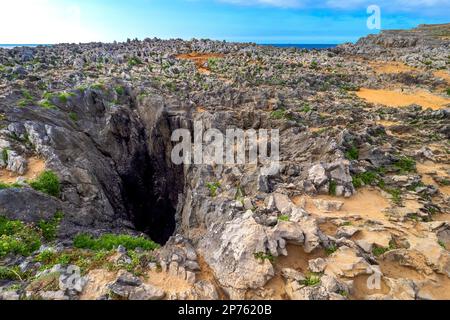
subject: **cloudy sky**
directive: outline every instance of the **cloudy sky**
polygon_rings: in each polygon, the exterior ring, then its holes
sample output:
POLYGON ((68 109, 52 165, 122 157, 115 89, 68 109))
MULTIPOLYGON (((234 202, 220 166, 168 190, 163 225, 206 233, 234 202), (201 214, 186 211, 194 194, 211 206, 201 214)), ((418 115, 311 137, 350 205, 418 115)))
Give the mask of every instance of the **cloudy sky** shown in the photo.
POLYGON ((356 40, 360 37, 377 31, 367 29, 367 9, 369 5, 378 5, 381 9, 381 17, 382 29, 410 28, 422 23, 441 23, 450 22, 450 0, 257 0, 132 0, 122 1, 100 0, 0 0, 1 15, 0 22, 0 44, 77 42, 126 40, 128 38, 158 37, 163 38, 209 38, 233 41, 251 41, 261 43, 339 43, 356 40))

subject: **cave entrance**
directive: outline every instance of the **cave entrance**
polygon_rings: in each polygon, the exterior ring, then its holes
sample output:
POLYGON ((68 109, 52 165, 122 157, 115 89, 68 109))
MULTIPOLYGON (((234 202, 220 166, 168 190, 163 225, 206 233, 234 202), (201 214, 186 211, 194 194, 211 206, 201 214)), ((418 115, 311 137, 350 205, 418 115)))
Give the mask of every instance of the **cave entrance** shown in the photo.
POLYGON ((164 245, 174 233, 176 229, 176 216, 179 198, 179 195, 183 193, 184 185, 184 174, 182 166, 175 166, 171 161, 165 157, 167 148, 171 148, 170 139, 158 139, 156 142, 154 139, 151 148, 143 147, 141 152, 136 153, 129 160, 129 169, 121 176, 123 189, 122 194, 125 205, 129 218, 134 225, 136 230, 145 233, 154 241, 162 245, 164 245))
POLYGON ((162 245, 164 245, 174 233, 176 228, 176 211, 179 191, 182 186, 183 176, 176 172, 167 172, 173 169, 165 167, 162 171, 147 154, 142 154, 133 158, 130 165, 135 170, 130 170, 127 174, 122 176, 123 188, 122 192, 129 218, 134 225, 136 230, 145 233, 154 241, 162 245))

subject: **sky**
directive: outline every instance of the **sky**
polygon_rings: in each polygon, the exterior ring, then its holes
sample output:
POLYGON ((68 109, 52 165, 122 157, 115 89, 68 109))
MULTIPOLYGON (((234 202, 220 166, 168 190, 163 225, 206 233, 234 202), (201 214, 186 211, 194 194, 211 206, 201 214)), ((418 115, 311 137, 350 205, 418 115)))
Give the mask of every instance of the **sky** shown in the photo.
POLYGON ((165 39, 172 38, 207 38, 231 41, 267 43, 274 44, 278 43, 325 44, 352 42, 365 35, 380 31, 368 28, 367 21, 370 15, 367 11, 368 5, 377 5, 381 10, 381 29, 400 29, 411 28, 423 23, 443 23, 450 22, 450 0, 259 0, 66 0, 0 0, 0 44, 44 44, 100 41, 109 42, 136 38, 140 39, 157 37, 165 39))

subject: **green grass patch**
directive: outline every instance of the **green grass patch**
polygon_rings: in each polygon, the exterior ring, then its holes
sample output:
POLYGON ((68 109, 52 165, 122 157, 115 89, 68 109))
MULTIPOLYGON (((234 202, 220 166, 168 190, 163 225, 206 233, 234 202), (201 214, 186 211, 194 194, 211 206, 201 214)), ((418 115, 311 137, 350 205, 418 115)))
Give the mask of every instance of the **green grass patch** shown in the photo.
POLYGON ((13 183, 9 184, 1 182, 0 183, 0 190, 15 188, 20 188, 23 186, 17 183, 13 183))
POLYGON ((89 87, 93 90, 96 90, 103 91, 105 88, 104 84, 100 83, 95 83, 93 84, 89 87))
POLYGON ((209 183, 207 184, 207 188, 208 188, 210 192, 210 196, 212 197, 216 197, 217 195, 217 191, 220 189, 221 185, 219 182, 215 182, 213 183, 209 183))
POLYGON ((300 282, 302 285, 309 286, 315 286, 320 284, 321 282, 321 276, 318 274, 310 273, 312 274, 308 274, 305 278, 306 279, 300 282))
POLYGON ((13 221, 0 216, 0 258, 5 256, 10 253, 24 256, 28 256, 35 251, 41 246, 41 236, 38 230, 32 226, 27 225, 20 221, 13 221))
POLYGON ((385 188, 384 191, 388 193, 392 196, 392 201, 397 205, 401 205, 402 201, 402 192, 400 189, 396 188, 385 188))
POLYGON ((8 149, 4 148, 2 151, 1 155, 2 157, 3 162, 6 164, 8 163, 9 156, 8 155, 8 149))
POLYGON ((381 179, 377 173, 372 171, 368 171, 366 172, 360 173, 354 176, 353 177, 353 184, 356 189, 360 188, 365 185, 372 185, 379 182, 381 179))
POLYGON ((159 245, 151 240, 143 237, 135 237, 127 235, 122 235, 106 234, 96 239, 89 235, 85 234, 81 234, 76 236, 74 240, 74 247, 81 249, 87 249, 95 251, 107 250, 111 250, 121 245, 129 250, 134 250, 137 248, 139 248, 150 251, 159 248, 159 245))
POLYGON ((338 247, 334 244, 330 245, 330 246, 325 248, 325 251, 327 255, 331 255, 337 251, 338 249, 338 247))
POLYGON ((310 105, 306 103, 298 110, 298 112, 303 113, 309 113, 312 109, 310 105))
POLYGON ((394 165, 395 168, 401 173, 405 173, 416 172, 416 164, 415 160, 411 158, 406 156, 402 156, 394 165))
POLYGON ((125 88, 122 86, 116 86, 115 89, 114 89, 117 94, 117 95, 121 96, 125 94, 125 88))
POLYGON ((39 175, 36 179, 30 182, 29 183, 30 186, 37 191, 39 191, 55 197, 59 197, 60 193, 60 184, 58 176, 53 172, 51 171, 45 171, 39 175))
POLYGON ((450 89, 449 87, 446 91, 447 95, 450 96, 450 89))
POLYGON ((56 239, 59 226, 63 218, 63 213, 61 212, 57 212, 54 217, 50 220, 49 221, 41 220, 37 225, 41 231, 43 236, 45 240, 50 241, 52 241, 56 239))
POLYGON ((279 219, 277 220, 286 222, 290 221, 290 217, 287 215, 282 215, 277 218, 279 219))
POLYGON ((336 181, 332 180, 331 182, 330 180, 329 187, 329 195, 334 196, 336 196, 337 190, 337 185, 336 181))
POLYGON ((39 101, 38 105, 43 108, 48 109, 56 109, 56 107, 51 101, 47 99, 42 99, 44 100, 39 101))
POLYGON ((132 67, 136 66, 141 65, 143 64, 141 60, 137 57, 133 57, 128 60, 128 64, 131 68, 132 67))
POLYGON ((389 247, 374 247, 372 251, 373 254, 377 257, 378 257, 390 251, 397 249, 397 247, 393 240, 389 243, 389 247))
POLYGON ((441 241, 438 241, 438 243, 443 249, 447 250, 445 243, 441 241))
POLYGON ((349 160, 358 160, 359 158, 359 149, 357 147, 353 146, 346 152, 345 153, 345 157, 349 160))
MULTIPOLYGON (((0 266, 0 280, 15 281, 22 281, 28 278, 29 275, 26 274, 22 272, 18 266, 10 267, 4 267, 0 266)), ((7 288, 10 290, 13 288, 7 288)))
POLYGON ((76 94, 71 93, 63 92, 57 95, 60 102, 65 103, 63 104, 67 103, 69 98, 74 96, 76 94))
POLYGON ((263 252, 258 252, 254 254, 255 259, 260 260, 263 262, 267 260, 272 263, 274 263, 276 259, 275 258, 272 254, 263 252))

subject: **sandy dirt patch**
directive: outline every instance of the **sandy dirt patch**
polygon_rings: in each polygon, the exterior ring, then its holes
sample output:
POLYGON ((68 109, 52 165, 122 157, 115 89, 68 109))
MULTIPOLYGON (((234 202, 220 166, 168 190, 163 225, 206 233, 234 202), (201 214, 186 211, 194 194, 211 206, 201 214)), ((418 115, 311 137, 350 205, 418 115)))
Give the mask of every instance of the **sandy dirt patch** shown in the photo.
POLYGON ((392 74, 408 72, 417 71, 417 69, 413 67, 407 65, 401 62, 373 62, 375 63, 371 63, 371 66, 377 74, 392 74))
POLYGON ((446 84, 450 84, 450 73, 448 71, 442 70, 438 70, 433 73, 435 77, 445 80, 448 83, 446 84))
POLYGON ((223 58, 224 56, 223 54, 213 53, 204 53, 206 54, 193 52, 192 53, 186 54, 181 54, 176 56, 177 59, 184 60, 189 60, 194 62, 197 68, 200 73, 209 74, 211 72, 209 68, 205 67, 205 65, 208 61, 210 59, 219 58, 223 58))
POLYGON ((96 300, 100 297, 108 293, 108 289, 107 286, 115 280, 117 279, 117 272, 110 272, 106 270, 101 269, 97 270, 93 270, 88 273, 89 280, 83 292, 80 297, 80 300, 96 300))
POLYGON ((385 280, 381 280, 381 289, 375 289, 371 290, 368 286, 369 275, 361 275, 353 278, 353 289, 349 299, 354 300, 365 300, 368 296, 375 295, 385 295, 389 294, 390 290, 389 286, 386 284, 385 280))
POLYGON ((430 161, 427 161, 423 163, 417 163, 417 169, 418 173, 422 176, 422 181, 427 185, 432 185, 437 187, 440 191, 440 192, 446 196, 450 196, 450 186, 446 186, 438 184, 433 177, 448 177, 448 173, 450 170, 450 166, 445 164, 441 164, 430 161))
POLYGON ((43 172, 45 171, 45 162, 38 158, 33 157, 28 159, 28 168, 26 173, 22 176, 16 174, 12 172, 8 171, 4 169, 0 169, 0 182, 9 184, 17 182, 17 178, 23 178, 26 180, 33 180, 43 172))
POLYGON ((371 103, 379 104, 391 107, 405 107, 414 104, 420 105, 425 108, 430 108, 434 110, 444 109, 447 104, 450 104, 450 99, 435 95, 423 90, 418 90, 412 93, 407 93, 395 90, 371 89, 362 88, 355 94, 359 97, 371 103))
POLYGON ((314 215, 321 216, 346 217, 359 216, 366 219, 387 220, 387 218, 384 213, 386 209, 390 208, 390 204, 389 200, 382 196, 378 190, 366 188, 358 190, 357 194, 348 199, 333 197, 332 196, 306 197, 306 211, 314 215), (331 201, 342 201, 344 204, 341 210, 333 213, 327 213, 318 209, 313 203, 313 199, 321 199, 331 201))

